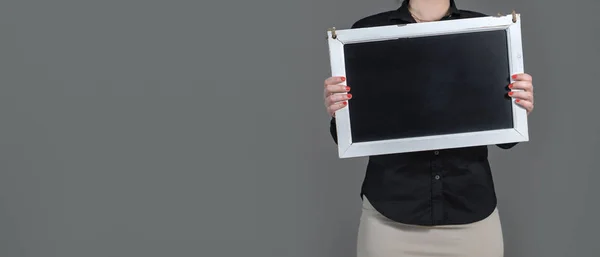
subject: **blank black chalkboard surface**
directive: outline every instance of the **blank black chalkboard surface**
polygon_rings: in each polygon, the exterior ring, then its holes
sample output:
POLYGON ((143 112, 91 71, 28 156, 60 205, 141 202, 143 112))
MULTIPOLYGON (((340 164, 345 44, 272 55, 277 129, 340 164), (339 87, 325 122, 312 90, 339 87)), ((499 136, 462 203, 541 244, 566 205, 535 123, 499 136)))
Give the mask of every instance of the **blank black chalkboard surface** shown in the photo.
POLYGON ((344 46, 347 83, 351 85, 353 97, 350 111, 353 142, 366 142, 370 141, 502 129, 513 128, 512 101, 507 95, 510 76, 506 30, 491 31, 412 38, 350 44, 344 46))
POLYGON ((336 113, 339 157, 343 158, 439 149, 528 141, 526 113, 524 109, 517 105, 507 95, 512 73, 523 73, 523 64, 519 16, 508 15, 503 17, 490 17, 383 27, 329 31, 328 35, 332 72, 332 76, 346 76, 345 84, 351 86, 353 96, 347 107, 336 113))

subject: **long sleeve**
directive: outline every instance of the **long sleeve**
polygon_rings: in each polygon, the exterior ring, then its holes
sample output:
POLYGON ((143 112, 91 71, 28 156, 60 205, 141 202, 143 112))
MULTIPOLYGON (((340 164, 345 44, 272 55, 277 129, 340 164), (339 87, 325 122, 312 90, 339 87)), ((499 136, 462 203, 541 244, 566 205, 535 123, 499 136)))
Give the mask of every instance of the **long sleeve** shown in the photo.
POLYGON ((330 125, 330 132, 333 139, 336 144, 337 144, 337 131, 335 118, 331 118, 330 125))
POLYGON ((510 149, 517 145, 519 143, 508 143, 506 144, 497 144, 498 147, 504 149, 510 149))

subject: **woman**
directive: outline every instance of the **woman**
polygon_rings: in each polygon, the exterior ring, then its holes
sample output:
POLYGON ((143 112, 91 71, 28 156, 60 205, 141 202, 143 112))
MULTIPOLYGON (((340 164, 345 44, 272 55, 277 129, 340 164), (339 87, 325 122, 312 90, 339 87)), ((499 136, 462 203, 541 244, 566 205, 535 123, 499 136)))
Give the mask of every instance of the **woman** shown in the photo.
MULTIPOLYGON (((357 247, 358 257, 458 256, 463 257, 502 257, 504 252, 503 238, 492 176, 488 160, 488 148, 484 146, 375 156, 370 156, 361 192, 363 203, 363 211, 360 222, 357 247)), ((399 9, 381 13, 364 18, 355 23, 352 28, 366 27, 480 17, 485 16, 480 13, 457 9, 453 0, 405 0, 399 9)), ((336 141, 335 112, 345 107, 352 98, 350 91, 352 85, 339 85, 344 81, 344 77, 331 77, 325 80, 324 99, 328 113, 332 116, 330 128, 332 136, 336 141)), ((515 74, 512 78, 514 82, 507 87, 520 90, 507 93, 517 104, 526 109, 528 114, 533 110, 533 92, 532 77, 527 74, 515 74)), ((501 144, 499 148, 508 149, 516 144, 501 144)))

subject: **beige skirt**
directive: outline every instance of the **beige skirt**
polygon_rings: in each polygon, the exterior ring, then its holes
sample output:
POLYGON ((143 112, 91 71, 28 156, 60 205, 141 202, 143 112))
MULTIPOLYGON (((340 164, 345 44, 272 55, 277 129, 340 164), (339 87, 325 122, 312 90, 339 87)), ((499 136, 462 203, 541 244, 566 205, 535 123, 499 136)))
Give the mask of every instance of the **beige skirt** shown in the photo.
POLYGON ((364 197, 362 214, 359 227, 357 247, 357 257, 460 257, 502 257, 504 253, 503 237, 499 215, 497 209, 488 217, 481 221, 465 225, 427 226, 419 226, 402 224, 388 219, 375 210, 366 197, 364 197))

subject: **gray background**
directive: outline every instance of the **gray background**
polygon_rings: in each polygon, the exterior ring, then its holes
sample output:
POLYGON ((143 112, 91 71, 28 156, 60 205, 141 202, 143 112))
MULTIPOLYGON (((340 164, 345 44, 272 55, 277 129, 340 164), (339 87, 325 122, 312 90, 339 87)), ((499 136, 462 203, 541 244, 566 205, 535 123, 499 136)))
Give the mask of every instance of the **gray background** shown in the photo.
MULTIPOLYGON (((81 1, 4 0, 0 4, 0 257, 207 256, 354 257, 355 238, 360 210, 359 187, 363 177, 366 159, 339 160, 328 130, 328 119, 322 103, 322 83, 330 72, 324 31, 329 27, 348 28, 357 18, 398 7, 395 0, 363 1, 285 1, 273 0, 235 1, 131 0, 81 1)), ((522 13, 526 70, 534 76, 537 108, 530 117, 531 141, 508 151, 492 148, 491 155, 500 203, 506 246, 506 256, 596 256, 600 249, 597 239, 600 211, 594 185, 600 178, 596 162, 600 145, 598 114, 597 60, 600 56, 598 1, 584 0, 475 1, 457 0, 459 7, 494 14, 515 9, 522 13)))

